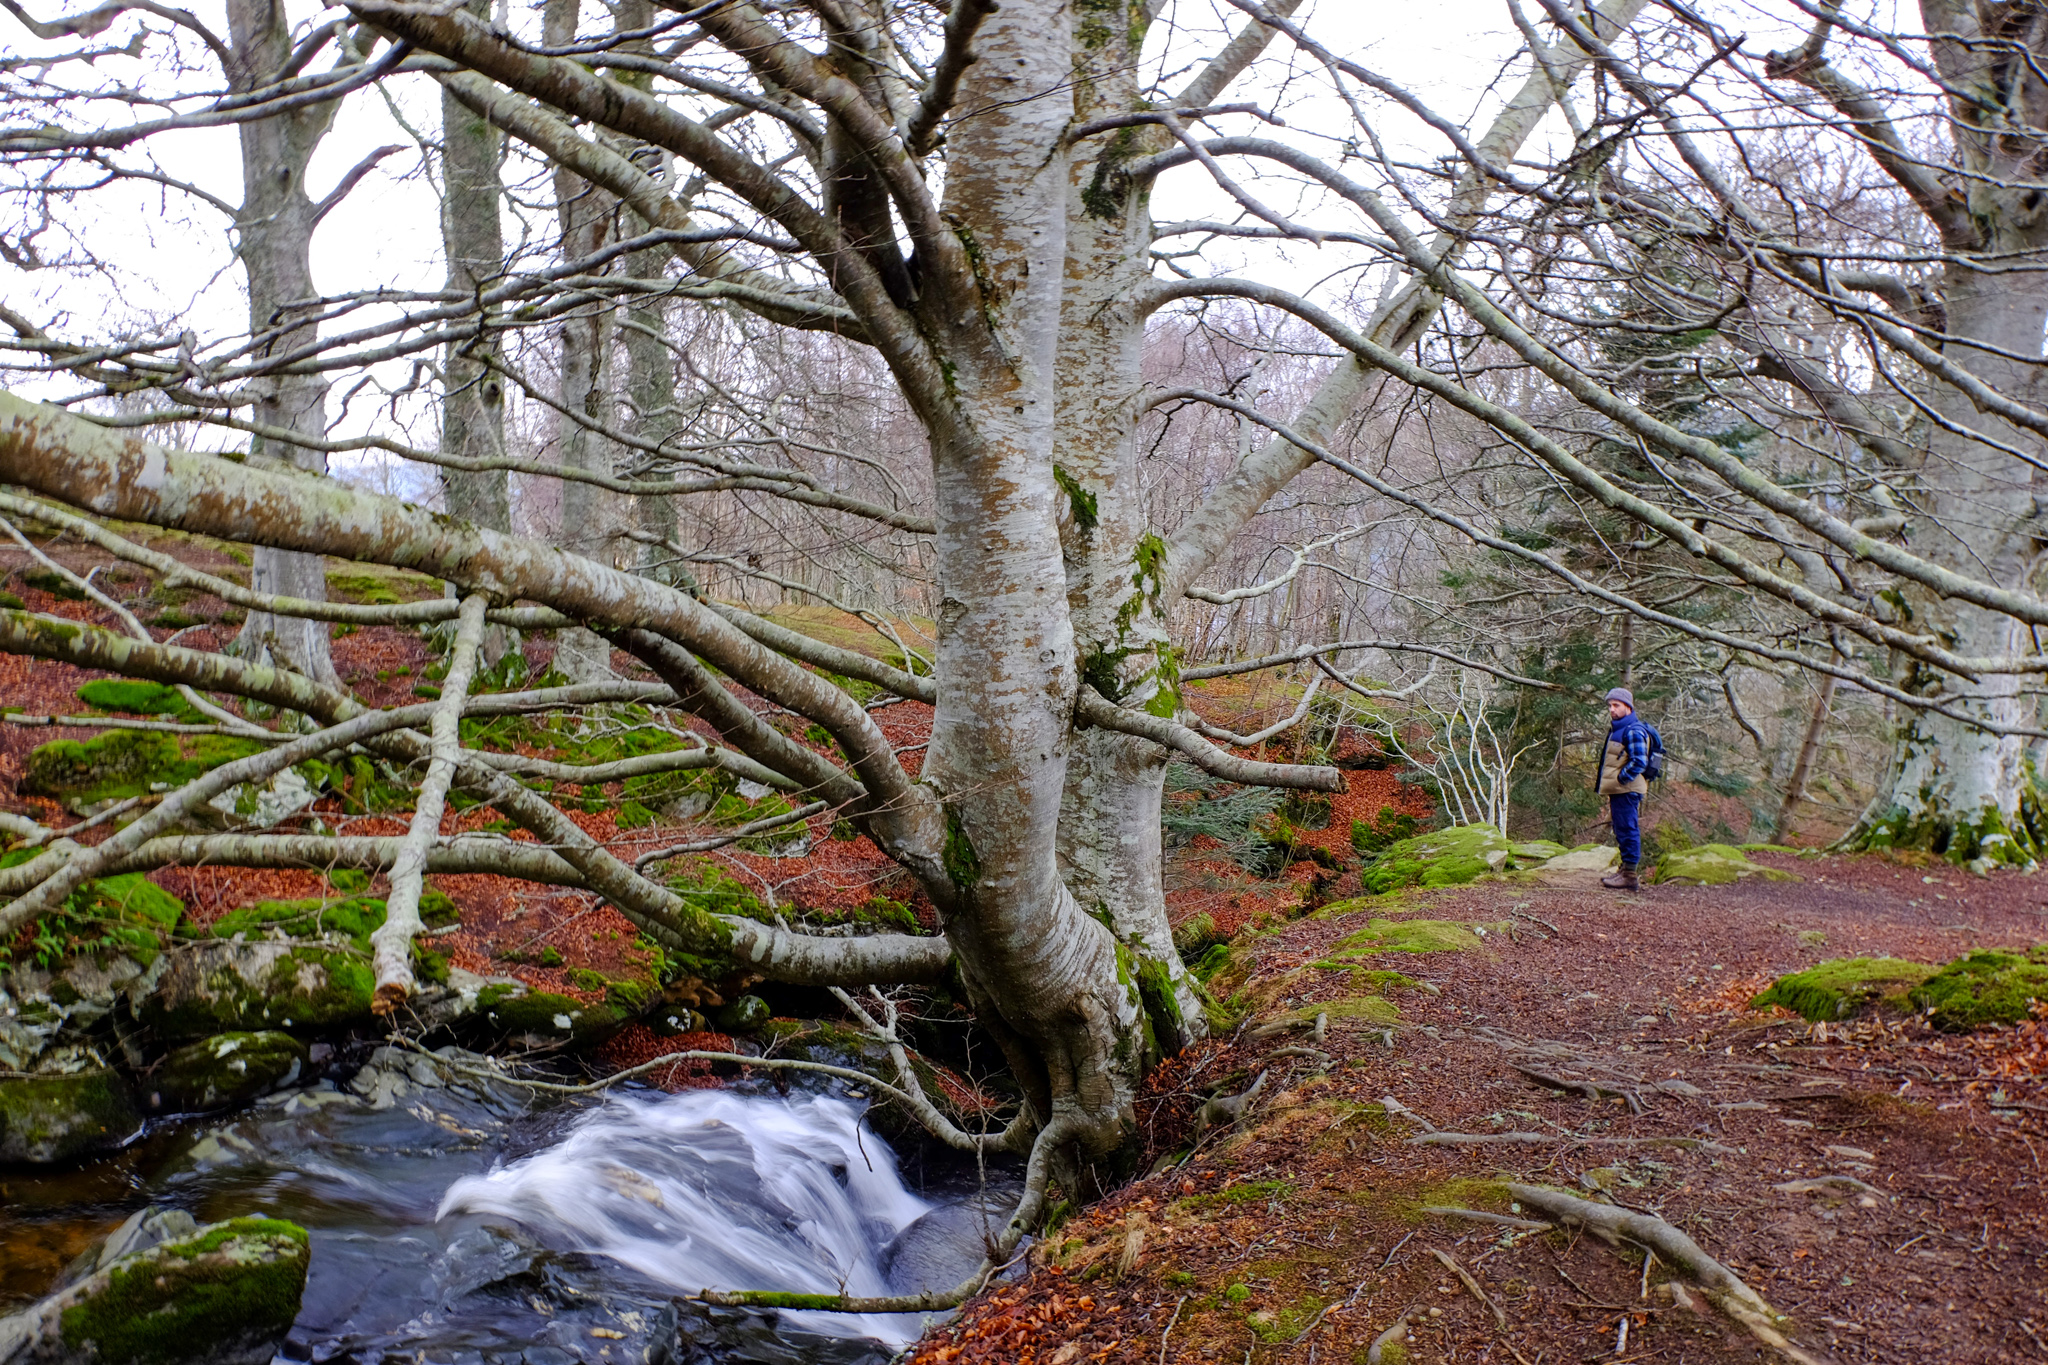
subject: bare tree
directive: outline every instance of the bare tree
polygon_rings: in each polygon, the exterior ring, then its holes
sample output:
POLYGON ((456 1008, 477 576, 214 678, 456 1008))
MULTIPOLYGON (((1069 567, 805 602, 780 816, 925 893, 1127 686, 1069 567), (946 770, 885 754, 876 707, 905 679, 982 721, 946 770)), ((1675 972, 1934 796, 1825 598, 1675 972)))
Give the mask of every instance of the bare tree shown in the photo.
MULTIPOLYGON (((41 861, 0 914, 1 929, 58 905, 84 878, 193 850, 178 842, 177 815, 221 785, 351 743, 422 765, 420 812, 406 838, 350 855, 413 878, 472 855, 436 812, 452 785, 532 830, 547 853, 520 865, 605 897, 665 944, 709 965, 845 989, 932 978, 956 966, 966 998, 999 1040, 1026 1104, 1017 1124, 962 1143, 1063 1152, 1071 1173, 1123 1145, 1151 1045, 1172 1048, 1207 1028, 1204 1002, 1172 951, 1159 866, 1159 808, 1167 758, 1237 783, 1337 791, 1341 776, 1322 765, 1260 762, 1190 705, 1184 654, 1267 652, 1199 670, 1214 675, 1332 658, 1425 677, 1430 663, 1521 687, 1514 650, 1568 612, 1593 620, 1632 663, 1691 650, 1683 666, 1705 679, 1743 659, 1888 700, 1912 726, 1955 724, 2000 754, 2039 732, 2032 707, 2041 654, 2019 645, 2048 615, 2017 556, 2017 500, 1980 544, 1945 473, 1907 489, 1888 462, 1916 439, 1930 468, 2031 485, 2039 332, 1954 339, 1960 299, 1910 317, 1889 306, 1919 296, 1851 273, 1908 247, 1808 225, 1800 202, 1763 206, 1740 138, 1716 157, 1677 103, 1771 83, 1690 11, 1549 6, 1549 27, 1510 8, 1527 42, 1523 80, 1482 130, 1445 118, 1387 75, 1346 57, 1295 18, 1297 6, 1231 0, 1233 28, 1172 27, 1164 66, 1145 47, 1162 6, 959 0, 941 19, 868 0, 660 12, 622 7, 587 33, 552 4, 537 34, 413 0, 351 0, 356 47, 316 95, 421 74, 522 149, 527 224, 547 242, 501 277, 405 298, 392 314, 284 346, 251 339, 215 381, 261 386, 455 351, 503 376, 526 431, 552 430, 553 456, 416 448, 390 430, 304 448, 373 449, 448 469, 563 481, 553 544, 442 516, 330 481, 149 444, 120 421, 0 398, 0 478, 51 499, 31 515, 143 564, 151 552, 54 505, 301 553, 429 572, 459 598, 398 608, 345 607, 214 585, 254 609, 300 619, 443 623, 461 617, 449 678, 468 677, 484 624, 587 631, 591 659, 622 649, 646 670, 562 688, 468 697, 461 685, 426 707, 370 712, 339 689, 278 667, 1 613, 0 647, 246 697, 309 716, 314 729, 205 777, 94 849, 41 861), (459 720, 626 699, 692 714, 721 737, 687 762, 728 767, 850 821, 915 879, 940 911, 944 938, 815 936, 710 913, 615 858, 516 777, 519 758, 461 746, 459 720), (1311 243, 1341 263, 1317 287, 1198 267, 1215 243, 1311 243), (934 726, 914 778, 870 714, 832 675, 933 703, 934 726), (785 593, 840 606, 892 639, 886 662, 765 618, 785 593), (1503 632, 1469 601, 1423 589, 1480 561, 1511 573, 1493 622, 1524 612, 1536 622, 1503 632), (1183 173, 1232 206, 1227 217, 1162 225, 1151 218, 1159 176, 1183 173), (1350 120, 1336 138, 1284 128, 1237 91, 1309 98, 1350 120), (1148 460, 1185 441, 1191 473, 1167 492, 1147 485, 1148 460), (1449 150, 1422 160, 1378 134, 1406 118, 1449 150), (1899 539, 1908 520, 1976 547, 1945 558, 1899 539), (1910 363, 1894 401, 1844 382, 1910 363), (1534 534, 1527 510, 1539 496, 1577 530, 1534 534), (1958 635, 1918 623, 1976 611, 1991 626, 1958 635), (769 723, 752 703, 793 712, 806 739, 769 723), (899 609, 928 594, 931 641, 899 609)), ((144 345, 97 348, 16 326, 31 363, 178 404, 132 423, 203 417, 277 440, 278 424, 189 400, 175 364, 144 345)), ((2022 824, 1981 821, 1959 788, 1936 798, 1951 857, 2026 860, 2022 824)), ((1448 713, 1490 751, 1469 794, 1503 817, 1511 754, 1486 705, 1448 713)), ((1939 249, 1943 269, 2026 274, 2032 248, 2000 239, 1939 249)), ((190 116, 253 124, 300 95, 287 82, 248 102, 195 100, 190 116)), ((1878 136, 1846 115, 1789 127, 1855 151, 1878 136)), ((242 835, 205 855, 234 862, 297 856, 297 848, 242 835)), ((91 129, 0 134, 0 148, 50 150, 92 141, 91 129)), ((395 942, 381 958, 390 1001, 409 988, 395 942)))

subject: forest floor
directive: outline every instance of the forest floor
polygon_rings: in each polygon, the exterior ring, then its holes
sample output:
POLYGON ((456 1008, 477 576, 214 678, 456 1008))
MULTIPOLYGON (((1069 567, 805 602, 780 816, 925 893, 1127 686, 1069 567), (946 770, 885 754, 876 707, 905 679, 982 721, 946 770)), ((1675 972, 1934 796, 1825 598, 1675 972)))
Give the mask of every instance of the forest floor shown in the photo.
MULTIPOLYGON (((1795 1321, 1794 1339, 1818 1360, 2015 1362, 2048 1359, 2048 1022, 1959 1036, 1877 1021, 1822 1026, 1746 1003, 1776 976, 1832 957, 1891 955, 1939 963, 1974 947, 2024 947, 2048 938, 2048 882, 2014 873, 1986 878, 1873 858, 1760 856, 1802 879, 1610 893, 1581 872, 1341 903, 1256 938, 1242 997, 1254 1006, 1236 1035, 1198 1048, 1161 1072, 1139 1113, 1155 1154, 1187 1147, 1208 1085, 1269 1076, 1251 1116, 1198 1142, 1192 1159, 1124 1187, 1041 1242, 1025 1277, 989 1291, 919 1348, 915 1365, 978 1361, 1363 1362, 1373 1340, 1412 1305, 1409 1362, 1728 1361, 1759 1359, 1756 1342, 1710 1310, 1688 1311, 1655 1288, 1671 1271, 1582 1235, 1518 1230, 1424 1212, 1439 1205, 1511 1212, 1502 1181, 1557 1186, 1663 1216, 1795 1321), (1383 918, 1492 926, 1457 950, 1370 953, 1351 938, 1383 918), (1501 1324, 1436 1256, 1455 1258, 1500 1308, 1501 1324), (1325 1063, 1295 1027, 1326 1013, 1325 1063), (1587 1081, 1617 1098, 1586 1099, 1557 1085, 1587 1081), (1496 1141, 1428 1141, 1430 1129, 1496 1141)), ((1459 937, 1426 924, 1410 941, 1459 937)))

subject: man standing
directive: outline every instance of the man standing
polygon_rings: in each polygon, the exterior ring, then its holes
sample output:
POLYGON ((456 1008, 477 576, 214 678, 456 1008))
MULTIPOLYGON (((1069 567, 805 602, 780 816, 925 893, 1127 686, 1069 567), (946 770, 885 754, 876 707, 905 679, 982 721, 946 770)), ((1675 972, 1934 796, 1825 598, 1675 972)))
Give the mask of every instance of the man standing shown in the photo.
POLYGON ((1609 798, 1612 825, 1620 853, 1620 868, 1602 880, 1601 886, 1634 892, 1640 889, 1638 872, 1641 858, 1640 804, 1648 789, 1646 775, 1650 754, 1649 730, 1635 714, 1632 691, 1618 686, 1605 694, 1611 722, 1600 763, 1597 791, 1609 798))

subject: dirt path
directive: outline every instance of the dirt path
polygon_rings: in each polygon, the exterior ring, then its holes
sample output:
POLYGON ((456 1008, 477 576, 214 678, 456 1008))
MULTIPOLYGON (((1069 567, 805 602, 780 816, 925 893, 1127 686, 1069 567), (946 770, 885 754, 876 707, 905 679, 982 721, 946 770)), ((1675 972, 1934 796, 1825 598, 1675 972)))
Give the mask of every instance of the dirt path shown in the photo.
POLYGON ((1456 1205, 1513 1214, 1502 1180, 1558 1186, 1664 1216, 1796 1322, 1795 1338, 1814 1358, 1847 1361, 2037 1361, 2048 1359, 2047 1023, 1960 1039, 1897 1026, 1818 1030, 1782 1012, 1746 1013, 1748 997, 1780 972, 1860 953, 1943 961, 1975 946, 2025 946, 2048 938, 2048 882, 1854 859, 1786 860, 1803 881, 1654 890, 1632 901, 1588 884, 1494 884, 1344 906, 1257 939, 1245 993, 1254 1013, 1237 1037, 1170 1066, 1142 1114, 1157 1153, 1185 1146, 1208 1085, 1270 1073, 1252 1118, 1235 1131, 1209 1132, 1191 1161, 1133 1184, 1046 1239, 1027 1278, 993 1292, 921 1348, 917 1361, 1364 1361, 1371 1341, 1410 1305, 1419 1305, 1409 1361, 1755 1361, 1760 1349, 1724 1318, 1684 1308, 1658 1287, 1670 1270, 1586 1237, 1522 1231, 1424 1213, 1425 1206, 1456 1205), (1498 926, 1460 950, 1379 953, 1353 939, 1383 915, 1417 939, 1462 937, 1417 920, 1498 926), (1427 1125, 1449 1134, 1536 1133, 1537 1139, 1418 1146, 1427 1125), (1454 1257, 1501 1307, 1504 1328, 1431 1252, 1454 1257), (1329 1015, 1322 1060, 1306 1028, 1259 1028, 1329 1015), (1590 1081, 1599 1099, 1557 1088, 1590 1081))

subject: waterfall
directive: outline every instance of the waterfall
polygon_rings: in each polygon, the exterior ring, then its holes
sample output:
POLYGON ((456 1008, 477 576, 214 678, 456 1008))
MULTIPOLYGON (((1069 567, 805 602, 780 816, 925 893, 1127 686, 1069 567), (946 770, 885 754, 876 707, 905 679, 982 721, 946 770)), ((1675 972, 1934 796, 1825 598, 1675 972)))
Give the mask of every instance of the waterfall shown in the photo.
MULTIPOLYGON (((825 1096, 745 1096, 721 1090, 701 1090, 663 1097, 616 1096, 578 1121, 560 1142, 526 1157, 455 1181, 442 1199, 436 1219, 471 1213, 514 1220, 547 1245, 610 1258, 684 1294, 707 1288, 882 1295, 917 1287, 891 1282, 890 1244, 935 1207, 906 1189, 888 1144, 860 1130, 860 1106, 825 1096)), ((807 1330, 873 1337, 899 1344, 916 1334, 921 1319, 914 1315, 787 1314, 807 1330)), ((979 1248, 963 1248, 955 1281, 972 1271, 979 1248)))

